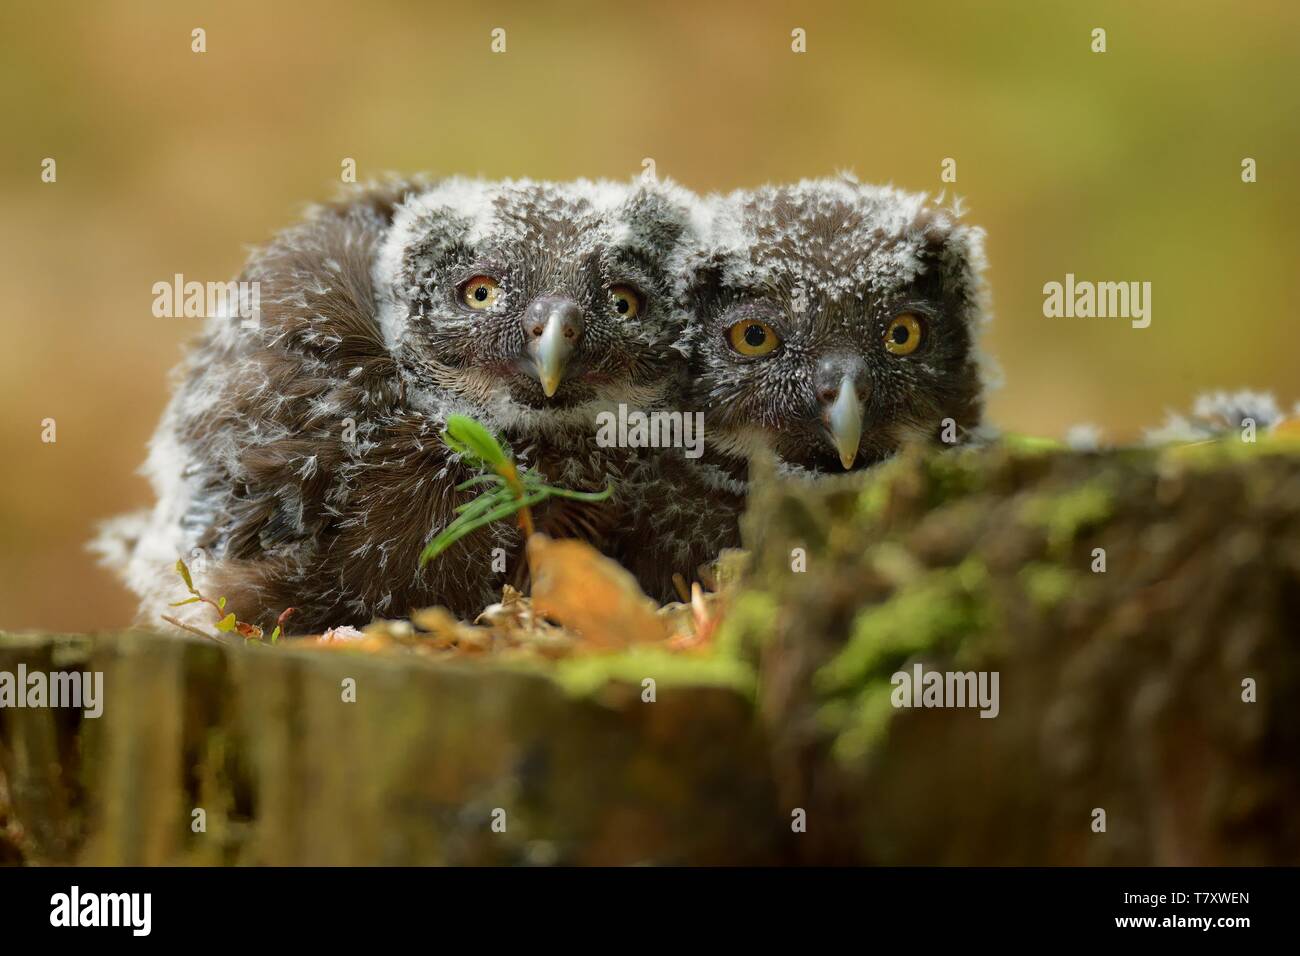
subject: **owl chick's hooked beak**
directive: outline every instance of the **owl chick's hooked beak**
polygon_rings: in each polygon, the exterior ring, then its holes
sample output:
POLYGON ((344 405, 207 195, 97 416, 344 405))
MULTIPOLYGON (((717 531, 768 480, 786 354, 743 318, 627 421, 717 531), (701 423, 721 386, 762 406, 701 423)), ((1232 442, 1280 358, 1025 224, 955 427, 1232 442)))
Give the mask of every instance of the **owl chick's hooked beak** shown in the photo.
POLYGON ((821 417, 828 438, 835 449, 845 470, 852 468, 860 447, 865 403, 868 391, 866 369, 860 358, 854 355, 839 354, 826 357, 819 366, 816 378, 818 403, 823 407, 821 417))
POLYGON ((546 397, 551 398, 558 389, 570 359, 584 331, 584 323, 581 309, 573 300, 563 296, 545 295, 535 298, 524 313, 524 325, 527 352, 531 361, 533 373, 540 384, 546 397))
POLYGON ((838 387, 834 400, 825 416, 831 440, 838 454, 843 467, 847 470, 851 468, 856 457, 860 444, 862 428, 862 403, 858 397, 854 381, 846 375, 838 387))

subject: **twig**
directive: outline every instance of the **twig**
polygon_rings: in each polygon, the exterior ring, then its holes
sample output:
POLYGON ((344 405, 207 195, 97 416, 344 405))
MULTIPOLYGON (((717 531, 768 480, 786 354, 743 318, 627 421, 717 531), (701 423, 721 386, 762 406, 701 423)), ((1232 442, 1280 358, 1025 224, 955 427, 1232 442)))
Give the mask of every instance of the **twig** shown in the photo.
POLYGON ((202 631, 196 628, 186 624, 175 618, 167 615, 160 615, 162 619, 182 629, 219 644, 223 646, 229 646, 227 642, 215 636, 202 631))

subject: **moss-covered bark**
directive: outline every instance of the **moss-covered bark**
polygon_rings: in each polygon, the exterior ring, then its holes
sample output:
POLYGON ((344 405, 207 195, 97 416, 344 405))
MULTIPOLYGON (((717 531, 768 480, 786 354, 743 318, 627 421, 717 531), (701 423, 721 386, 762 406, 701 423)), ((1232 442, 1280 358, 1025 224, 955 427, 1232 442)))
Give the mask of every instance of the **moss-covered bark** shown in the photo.
MULTIPOLYGON (((80 641, 64 666, 105 672, 105 714, 95 721, 65 710, 0 711, 3 769, 23 841, 9 840, 9 853, 33 862, 299 864, 761 862, 783 856, 767 758, 744 694, 659 673, 648 660, 644 677, 658 677, 654 702, 643 702, 641 687, 622 679, 580 696, 539 674, 481 664, 436 664, 416 657, 218 645, 152 634, 121 634, 80 641), (193 809, 206 810, 206 833, 192 832, 193 809), (343 701, 346 680, 355 681, 356 702, 343 701)), ((47 663, 48 642, 5 638, 2 662, 47 663)))
POLYGON ((1173 451, 1084 455, 1024 447, 906 456, 873 472, 808 487, 765 481, 746 516, 751 567, 709 656, 643 649, 531 665, 287 648, 225 647, 187 638, 131 633, 93 637, 0 637, 0 670, 89 668, 106 674, 104 717, 46 709, 0 709, 0 862, 181 863, 1104 863, 1300 863, 1300 637, 1300 456, 1217 445, 1173 451), (929 670, 999 672, 999 716, 983 720, 974 709, 896 709, 890 677, 919 663, 929 670), (192 831, 194 809, 206 810, 206 833, 192 831), (657 680, 654 703, 641 699, 645 677, 657 680), (356 702, 343 700, 346 680, 355 680, 356 702), (1242 700, 1245 680, 1256 685, 1255 702, 1242 700))
POLYGON ((892 863, 1300 863, 1300 723, 1293 718, 1300 695, 1300 459, 1286 449, 1217 447, 1088 455, 1001 448, 895 460, 864 484, 850 480, 814 491, 771 483, 751 510, 748 532, 757 560, 749 601, 776 611, 733 618, 763 650, 759 700, 773 743, 783 800, 810 808, 805 858, 892 863), (894 708, 890 676, 919 662, 928 670, 1000 672, 1000 714, 983 720, 975 710, 894 708), (791 571, 791 550, 808 547, 808 571, 791 571), (1256 702, 1243 701, 1246 680, 1256 683, 1256 702), (1105 810, 1105 833, 1093 830, 1097 809, 1105 810))

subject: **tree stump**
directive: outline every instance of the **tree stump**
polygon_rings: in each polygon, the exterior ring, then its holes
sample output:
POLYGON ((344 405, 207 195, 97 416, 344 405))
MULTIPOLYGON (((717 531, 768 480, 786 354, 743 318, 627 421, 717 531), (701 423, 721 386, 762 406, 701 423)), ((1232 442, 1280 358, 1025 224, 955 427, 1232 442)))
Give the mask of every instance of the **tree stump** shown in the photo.
POLYGON ((714 654, 753 679, 720 680, 711 660, 629 652, 540 665, 213 643, 153 633, 0 636, 0 672, 102 671, 105 709, 97 720, 70 709, 0 707, 0 862, 44 864, 784 864, 1300 864, 1300 536, 1300 459, 1291 446, 1210 446, 1087 454, 1018 446, 905 455, 873 471, 814 484, 761 480, 744 523, 750 569, 732 594, 714 654), (896 707, 897 675, 923 671, 998 674, 997 717, 981 718, 976 707, 896 707), (644 677, 656 678, 655 701, 642 700, 644 677))

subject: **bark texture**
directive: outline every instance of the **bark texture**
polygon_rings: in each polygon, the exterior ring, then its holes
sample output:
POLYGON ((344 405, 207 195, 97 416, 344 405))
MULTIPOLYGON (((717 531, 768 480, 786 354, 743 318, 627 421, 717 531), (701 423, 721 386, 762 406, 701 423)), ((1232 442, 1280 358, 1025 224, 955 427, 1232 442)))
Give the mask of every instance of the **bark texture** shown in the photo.
POLYGON ((1081 455, 1023 445, 902 457, 872 472, 810 487, 763 481, 745 520, 749 565, 709 657, 636 650, 533 667, 277 647, 226 646, 148 633, 0 636, 0 671, 103 671, 105 710, 98 720, 69 709, 0 708, 0 863, 479 864, 505 863, 1300 864, 1300 457, 1286 447, 1212 446, 1081 455), (998 717, 985 720, 975 708, 896 708, 894 674, 923 670, 999 673, 998 717), (654 703, 643 701, 643 678, 656 679, 654 703), (192 826, 201 807, 207 830, 192 826))

